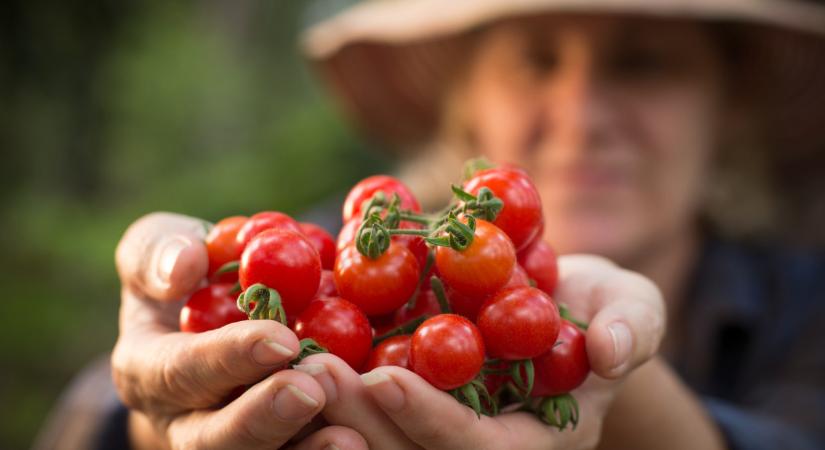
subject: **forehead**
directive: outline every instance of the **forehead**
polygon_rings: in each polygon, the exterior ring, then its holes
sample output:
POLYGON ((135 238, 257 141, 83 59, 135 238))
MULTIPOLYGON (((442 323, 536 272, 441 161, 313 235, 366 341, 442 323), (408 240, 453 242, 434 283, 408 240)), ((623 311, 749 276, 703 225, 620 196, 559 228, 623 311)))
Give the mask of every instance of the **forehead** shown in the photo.
POLYGON ((501 36, 517 37, 521 40, 536 41, 561 38, 571 35, 581 36, 593 41, 614 44, 627 42, 652 44, 665 42, 680 43, 708 43, 711 34, 709 25, 695 20, 661 17, 611 14, 566 14, 555 13, 511 18, 490 24, 482 29, 482 35, 486 37, 501 36))

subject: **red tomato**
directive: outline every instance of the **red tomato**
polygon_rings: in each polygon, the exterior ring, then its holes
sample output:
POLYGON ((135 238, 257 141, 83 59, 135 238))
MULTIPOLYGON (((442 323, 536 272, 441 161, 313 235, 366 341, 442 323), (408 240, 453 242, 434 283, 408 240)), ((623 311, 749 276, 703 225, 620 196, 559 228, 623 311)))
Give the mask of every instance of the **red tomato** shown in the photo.
POLYGON ((582 384, 585 380, 590 371, 588 356, 586 350, 586 342, 584 333, 572 323, 566 320, 562 320, 557 340, 559 344, 555 346, 548 352, 534 358, 535 377, 534 386, 531 396, 538 397, 553 396, 570 392, 582 384))
POLYGON ((348 194, 344 202, 342 214, 343 222, 345 224, 352 218, 361 218, 363 203, 370 200, 376 192, 381 191, 386 195, 388 202, 393 194, 398 194, 400 201, 400 208, 417 212, 421 210, 420 205, 408 187, 396 178, 384 175, 376 175, 364 179, 355 185, 348 194))
POLYGON ((372 351, 363 370, 365 372, 369 371, 377 367, 386 366, 397 366, 409 369, 409 358, 411 339, 411 335, 400 335, 388 338, 376 346, 372 351))
POLYGON ((449 390, 465 385, 477 376, 484 362, 484 344, 480 333, 474 324, 463 317, 453 314, 440 314, 425 321, 413 334, 410 351, 410 365, 412 370, 438 389, 449 390))
MULTIPOLYGON (((396 235, 392 237, 392 241, 402 245, 412 252, 419 264, 422 269, 426 263, 428 248, 424 239, 418 236, 406 235, 396 235)), ((342 228, 337 238, 336 244, 336 248, 339 252, 355 241, 361 222, 360 218, 355 218, 346 223, 342 228)), ((402 221, 399 225, 399 229, 422 229, 424 225, 406 221, 402 221)))
POLYGON ((370 316, 389 314, 409 300, 416 288, 419 277, 418 263, 412 253, 403 246, 392 241, 387 251, 378 258, 373 260, 359 253, 354 244, 347 247, 337 257, 334 274, 336 286, 340 295, 355 304, 370 316))
MULTIPOLYGON (((209 260, 209 266, 208 275, 210 279, 220 267, 229 262, 239 260, 242 248, 236 241, 236 237, 240 228, 246 223, 247 219, 245 216, 232 216, 220 220, 210 231, 205 239, 209 260)), ((228 283, 234 283, 237 279, 237 272, 229 272, 221 275, 217 281, 228 283)))
POLYGON ((334 280, 334 273, 330 270, 322 270, 320 283, 318 291, 316 294, 316 298, 320 298, 335 297, 339 296, 334 280))
POLYGON ((194 292, 187 301, 180 313, 180 330, 186 332, 202 332, 219 328, 230 323, 247 319, 246 315, 237 308, 235 297, 229 293, 235 284, 229 283, 227 284, 215 284, 209 285, 194 292))
POLYGON ((551 246, 541 239, 537 239, 531 246, 518 254, 518 261, 523 266, 529 277, 535 281, 537 287, 549 295, 553 295, 558 279, 557 257, 551 246))
POLYGON ((464 184, 464 190, 476 195, 482 187, 488 187, 494 195, 502 200, 504 205, 496 219, 493 223, 500 228, 509 236, 517 250, 524 248, 531 243, 541 229, 543 220, 540 197, 534 185, 523 170, 501 167, 479 171, 464 184))
POLYGON ((441 309, 434 292, 428 289, 421 289, 416 298, 415 306, 411 309, 407 304, 395 311, 393 322, 394 326, 399 326, 425 315, 430 316, 441 314, 441 309))
POLYGON ((487 296, 501 289, 511 277, 515 263, 516 255, 512 243, 505 233, 487 221, 477 219, 476 224, 475 236, 471 244, 464 250, 458 251, 448 247, 437 246, 435 253, 435 264, 438 272, 444 282, 454 290, 465 296, 477 298, 480 303, 487 296))
POLYGON ((316 249, 320 256, 323 269, 330 270, 334 267, 334 263, 336 255, 336 245, 331 235, 324 229, 316 224, 308 223, 299 223, 300 230, 316 249))
POLYGON ((541 355, 551 349, 559 333, 560 319, 558 310, 550 297, 540 290, 532 287, 521 287, 500 291, 485 302, 478 314, 477 324, 484 340, 489 357, 511 360, 529 359, 541 355))
POLYGON ((360 309, 353 304, 341 298, 325 298, 327 299, 313 301, 301 314, 295 321, 294 329, 298 339, 312 338, 320 345, 349 364, 353 369, 358 370, 363 366, 370 352, 372 341, 371 329, 367 318, 360 309))
POLYGON ((293 316, 300 313, 309 303, 318 291, 321 275, 320 257, 314 247, 302 234, 285 230, 273 229, 264 231, 253 238, 246 247, 241 256, 239 272, 239 279, 242 289, 246 290, 251 285, 261 283, 279 292, 286 315, 293 316))
MULTIPOLYGON (((484 302, 492 296, 483 297, 469 296, 463 294, 448 287, 447 294, 451 308, 453 313, 461 315, 475 322, 479 311, 484 302)), ((510 278, 506 284, 496 293, 510 288, 530 286, 529 279, 523 269, 517 264, 515 264, 510 278)))
POLYGON ((238 232, 236 240, 241 249, 245 248, 253 237, 264 231, 270 229, 280 229, 292 231, 300 234, 302 232, 297 221, 284 213, 272 211, 266 211, 257 213, 251 216, 238 232))

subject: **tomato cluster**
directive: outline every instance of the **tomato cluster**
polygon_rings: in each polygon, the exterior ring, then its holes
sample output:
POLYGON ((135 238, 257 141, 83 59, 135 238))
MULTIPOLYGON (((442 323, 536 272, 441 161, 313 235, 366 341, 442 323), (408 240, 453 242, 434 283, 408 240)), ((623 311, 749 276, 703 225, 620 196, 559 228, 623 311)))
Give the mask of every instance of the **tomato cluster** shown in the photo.
POLYGON ((192 295, 181 312, 180 330, 200 333, 244 318, 277 320, 291 327, 306 347, 337 354, 354 369, 364 372, 383 365, 396 365, 412 370, 438 389, 447 391, 479 413, 495 414, 501 402, 520 402, 547 422, 560 428, 577 421, 578 410, 569 392, 579 386, 590 373, 582 329, 562 318, 552 295, 557 281, 556 255, 542 237, 544 227, 540 196, 525 171, 508 167, 488 167, 475 172, 461 187, 452 186, 456 200, 442 214, 422 214, 420 204, 408 187, 395 178, 383 175, 366 178, 352 188, 342 207, 344 226, 336 239, 318 225, 298 222, 282 212, 266 211, 248 217, 234 216, 219 221, 206 236, 210 284, 192 295))

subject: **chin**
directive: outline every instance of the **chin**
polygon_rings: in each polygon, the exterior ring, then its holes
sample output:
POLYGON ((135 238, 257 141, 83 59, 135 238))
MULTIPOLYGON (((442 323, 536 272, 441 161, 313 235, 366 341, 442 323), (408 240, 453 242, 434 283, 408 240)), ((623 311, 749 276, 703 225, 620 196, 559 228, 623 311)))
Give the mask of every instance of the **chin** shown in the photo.
POLYGON ((594 254, 608 258, 620 264, 628 260, 638 247, 641 234, 631 220, 624 220, 618 217, 598 215, 594 217, 584 217, 580 218, 566 217, 556 220, 546 217, 546 224, 544 236, 545 240, 550 243, 559 254, 568 254, 579 253, 594 254))

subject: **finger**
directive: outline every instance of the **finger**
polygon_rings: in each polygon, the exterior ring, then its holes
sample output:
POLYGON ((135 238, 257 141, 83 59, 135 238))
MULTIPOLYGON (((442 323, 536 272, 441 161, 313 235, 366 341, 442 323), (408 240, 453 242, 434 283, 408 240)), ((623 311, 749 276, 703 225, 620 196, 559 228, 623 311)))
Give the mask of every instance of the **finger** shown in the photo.
POLYGON ((236 387, 257 382, 273 372, 276 368, 288 362, 299 352, 299 342, 293 332, 276 321, 252 320, 229 324, 219 329, 197 334, 134 332, 121 335, 112 356, 113 378, 124 402, 131 407, 145 411, 175 413, 188 409, 210 407, 220 403, 236 387))
POLYGON ((204 242, 206 227, 204 221, 186 216, 169 213, 152 213, 139 219, 128 228, 118 245, 116 252, 116 263, 122 284, 155 300, 168 301, 178 299, 193 290, 207 274, 208 266, 208 258, 204 242))
POLYGON ((357 431, 346 427, 333 425, 324 428, 312 434, 293 447, 294 450, 370 450, 367 442, 357 431))
POLYGON ((603 258, 579 255, 560 257, 560 281, 556 296, 557 301, 568 305, 573 316, 589 322, 586 338, 588 354, 592 371, 602 377, 614 379, 622 376, 650 359, 656 352, 664 334, 666 318, 664 301, 658 289, 650 280, 636 273, 621 269, 603 258))
POLYGON ((398 367, 381 367, 362 375, 363 382, 372 398, 403 432, 409 438, 422 447, 433 450, 463 448, 485 449, 496 448, 494 444, 507 443, 508 448, 520 448, 521 438, 512 434, 509 429, 493 418, 486 416, 478 417, 472 409, 459 403, 452 396, 435 388, 419 376, 405 369, 398 367))
POLYGON ((285 444, 321 410, 326 402, 322 387, 309 375, 293 370, 285 370, 274 374, 251 388, 224 408, 211 412, 200 411, 177 418, 168 426, 168 435, 175 448, 222 449, 236 448, 255 449, 275 449, 285 444))
POLYGON ((420 448, 408 439, 400 429, 375 403, 365 388, 360 376, 344 361, 332 354, 317 354, 304 359, 295 369, 312 375, 324 389, 327 401, 323 414, 329 423, 349 427, 360 431, 368 443, 370 448, 415 449, 420 448))

